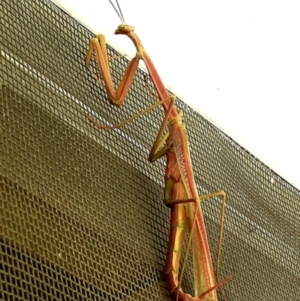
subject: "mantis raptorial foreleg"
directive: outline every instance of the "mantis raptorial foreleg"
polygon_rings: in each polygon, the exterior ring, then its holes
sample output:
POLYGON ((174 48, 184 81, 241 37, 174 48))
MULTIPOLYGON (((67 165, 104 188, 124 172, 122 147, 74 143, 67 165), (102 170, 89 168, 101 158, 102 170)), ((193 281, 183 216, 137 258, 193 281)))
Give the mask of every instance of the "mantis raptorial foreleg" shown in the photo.
POLYGON ((114 84, 112 80, 107 53, 106 41, 104 35, 97 35, 95 38, 91 39, 88 51, 86 55, 85 62, 86 67, 89 69, 93 76, 97 81, 101 83, 91 68, 90 65, 93 53, 95 52, 98 65, 101 77, 103 80, 105 88, 107 92, 108 99, 110 103, 117 106, 121 106, 123 103, 131 85, 139 63, 139 57, 137 56, 131 60, 127 68, 121 81, 116 89, 114 88, 114 84))

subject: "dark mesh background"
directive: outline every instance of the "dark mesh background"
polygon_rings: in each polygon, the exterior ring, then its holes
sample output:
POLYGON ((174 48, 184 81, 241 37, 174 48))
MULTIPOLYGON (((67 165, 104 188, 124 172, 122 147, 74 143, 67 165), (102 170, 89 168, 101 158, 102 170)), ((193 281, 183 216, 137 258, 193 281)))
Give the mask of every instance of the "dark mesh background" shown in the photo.
MULTIPOLYGON (((0 211, 1 221, 0 234, 1 256, 1 300, 168 300, 165 284, 162 279, 169 227, 169 209, 163 204, 164 160, 150 164, 147 158, 163 115, 160 108, 117 130, 97 131, 88 121, 87 116, 92 115, 102 124, 106 122, 117 123, 155 102, 144 84, 143 73, 139 72, 124 105, 119 109, 109 105, 103 90, 85 69, 84 58, 92 34, 49 1, 22 1, 2 0, 0 5, 1 23, 1 68, 0 73, 1 95, 1 144, 0 188, 1 196, 0 211)), ((299 251, 300 224, 299 217, 299 192, 223 133, 178 99, 177 104, 183 111, 190 143, 192 160, 199 194, 224 189, 228 195, 225 223, 225 233, 221 266, 221 279, 233 273, 234 278, 223 287, 228 300, 300 300, 299 251)), ((207 201, 202 206, 204 212, 212 253, 216 253, 219 216, 219 202, 207 201)), ((114 76, 119 78, 128 62, 125 58, 112 60, 114 76)), ((190 276, 184 278, 184 287, 190 287, 190 276)), ((114 49, 109 49, 110 55, 115 55, 114 49)))

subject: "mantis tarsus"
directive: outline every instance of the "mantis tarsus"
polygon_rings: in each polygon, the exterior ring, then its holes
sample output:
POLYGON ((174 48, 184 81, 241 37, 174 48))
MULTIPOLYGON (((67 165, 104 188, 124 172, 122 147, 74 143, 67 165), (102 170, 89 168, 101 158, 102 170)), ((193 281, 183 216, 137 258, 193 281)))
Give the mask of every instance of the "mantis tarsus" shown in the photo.
MULTIPOLYGON (((175 107, 175 96, 169 95, 150 58, 135 32, 133 27, 125 24, 123 16, 119 14, 123 22, 114 33, 128 36, 134 44, 137 50, 136 55, 130 62, 117 89, 115 89, 112 81, 106 49, 106 43, 103 35, 99 35, 91 40, 85 61, 87 67, 93 74, 97 78, 90 67, 90 62, 94 52, 98 63, 99 69, 110 103, 117 106, 122 106, 138 67, 139 59, 144 61, 158 98, 159 102, 128 120, 113 127, 119 127, 155 107, 161 105, 165 111, 165 115, 154 143, 149 155, 149 161, 154 161, 166 154, 165 189, 165 204, 171 208, 171 225, 165 269, 165 279, 170 296, 173 300, 188 301, 197 300, 218 301, 216 289, 231 277, 217 283, 220 259, 226 195, 224 191, 199 196, 194 179, 187 137, 181 114, 175 107), (204 221, 200 205, 201 201, 213 197, 220 197, 222 201, 219 240, 219 246, 217 258, 216 276, 213 270, 211 256, 204 221), (188 255, 184 256, 183 265, 179 273, 181 253, 186 228, 189 229, 189 239, 187 245, 187 253, 190 247, 192 252, 194 271, 194 297, 182 291, 181 286, 182 276, 188 255), (163 135, 164 129, 168 126, 168 133, 163 135)), ((94 123, 100 129, 107 128, 94 123)))

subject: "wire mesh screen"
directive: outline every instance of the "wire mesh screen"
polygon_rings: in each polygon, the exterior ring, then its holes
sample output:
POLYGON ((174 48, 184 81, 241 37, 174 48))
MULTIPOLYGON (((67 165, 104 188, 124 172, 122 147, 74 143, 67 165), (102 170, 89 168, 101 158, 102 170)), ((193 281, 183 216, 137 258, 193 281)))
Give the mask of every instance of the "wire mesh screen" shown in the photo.
MULTIPOLYGON (((114 124, 129 117, 147 107, 155 101, 145 85, 143 72, 139 71, 124 105, 120 108, 109 106, 104 90, 85 69, 84 60, 89 41, 94 35, 49 1, 30 1, 2 0, 0 8, 1 18, 1 164, 0 168, 1 186, 1 221, 0 234, 1 256, 1 300, 169 300, 163 276, 169 229, 169 209, 163 204, 163 194, 165 162, 163 158, 152 164, 146 160, 163 117, 161 109, 154 110, 117 130, 101 131, 94 128, 88 120, 88 116, 93 116, 99 123, 114 124)), ((299 192, 231 139, 178 99, 176 104, 183 112, 189 140, 194 171, 199 194, 223 190, 227 192, 228 198, 225 220, 223 250, 221 262, 221 280, 232 273, 233 279, 223 286, 227 300, 300 300, 299 249, 300 226, 299 213, 299 192)), ((220 205, 217 201, 207 201, 202 204, 212 254, 216 254, 220 205)), ((110 61, 117 82, 129 62, 125 57, 110 61)), ((182 285, 189 290, 192 272, 188 266, 182 285)), ((113 48, 109 48, 109 56, 117 55, 113 48)))

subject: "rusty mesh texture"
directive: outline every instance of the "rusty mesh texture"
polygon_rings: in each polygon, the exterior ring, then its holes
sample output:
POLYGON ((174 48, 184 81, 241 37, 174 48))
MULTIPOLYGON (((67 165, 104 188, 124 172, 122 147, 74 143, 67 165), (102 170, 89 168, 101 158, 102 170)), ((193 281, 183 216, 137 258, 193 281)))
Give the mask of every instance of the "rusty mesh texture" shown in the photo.
MULTIPOLYGON (((51 2, 38 0, 34 1, 2 0, 0 5, 1 21, 1 104, 1 138, 0 158, 1 198, 0 209, 1 221, 0 234, 1 256, 1 300, 169 300, 163 276, 170 222, 170 211, 163 202, 165 157, 151 164, 147 159, 163 117, 161 107, 116 130, 96 130, 87 119, 89 115, 102 124, 114 124, 140 111, 156 101, 145 84, 143 71, 138 71, 125 103, 120 109, 109 104, 104 90, 85 68, 84 58, 93 34, 51 2)), ((300 224, 299 219, 299 192, 256 158, 177 98, 177 105, 184 113, 196 183, 200 194, 222 190, 226 191, 228 198, 226 209, 223 248, 220 271, 220 280, 232 275, 233 279, 222 287, 227 300, 300 300, 299 251, 300 224)), ((201 203, 214 263, 218 242, 218 229, 221 202, 217 199, 201 203)), ((112 75, 118 82, 128 63, 126 57, 111 60, 112 75)), ((190 291, 192 278, 190 260, 183 281, 184 289, 190 291)), ((109 56, 117 55, 116 51, 108 47, 109 56)))

